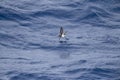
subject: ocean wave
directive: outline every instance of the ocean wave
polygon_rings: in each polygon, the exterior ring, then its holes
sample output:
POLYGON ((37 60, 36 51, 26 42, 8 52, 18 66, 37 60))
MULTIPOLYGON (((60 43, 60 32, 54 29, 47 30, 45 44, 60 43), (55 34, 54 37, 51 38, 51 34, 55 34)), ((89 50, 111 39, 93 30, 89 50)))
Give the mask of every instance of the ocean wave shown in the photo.
POLYGON ((43 80, 81 80, 79 79, 86 80, 119 80, 120 68, 119 70, 120 62, 119 64, 120 53, 119 55, 120 49, 120 9, 120 0, 62 0, 23 0, 19 1, 17 0, 11 1, 1 0, 0 5, 0 66, 0 79, 3 80, 43 80), (59 41, 59 27, 63 27, 66 32, 66 36, 70 40, 60 39, 59 41))

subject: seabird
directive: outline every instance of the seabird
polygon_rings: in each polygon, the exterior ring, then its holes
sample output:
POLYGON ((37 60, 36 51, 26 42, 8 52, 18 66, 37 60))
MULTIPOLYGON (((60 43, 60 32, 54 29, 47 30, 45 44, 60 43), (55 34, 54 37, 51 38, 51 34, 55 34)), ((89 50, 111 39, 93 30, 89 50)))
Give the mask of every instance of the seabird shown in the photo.
MULTIPOLYGON (((63 39, 66 35, 66 31, 65 33, 62 27, 61 26, 59 36, 59 41, 62 37, 63 39)), ((66 37, 66 39, 67 39, 67 38, 66 37)))

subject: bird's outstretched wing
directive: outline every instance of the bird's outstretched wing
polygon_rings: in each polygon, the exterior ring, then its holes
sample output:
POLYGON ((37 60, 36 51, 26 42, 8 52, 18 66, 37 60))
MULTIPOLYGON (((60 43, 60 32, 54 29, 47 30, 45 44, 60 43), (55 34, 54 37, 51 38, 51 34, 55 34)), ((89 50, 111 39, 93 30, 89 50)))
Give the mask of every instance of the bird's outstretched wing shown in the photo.
POLYGON ((63 28, 61 26, 60 30, 60 34, 63 34, 63 28))

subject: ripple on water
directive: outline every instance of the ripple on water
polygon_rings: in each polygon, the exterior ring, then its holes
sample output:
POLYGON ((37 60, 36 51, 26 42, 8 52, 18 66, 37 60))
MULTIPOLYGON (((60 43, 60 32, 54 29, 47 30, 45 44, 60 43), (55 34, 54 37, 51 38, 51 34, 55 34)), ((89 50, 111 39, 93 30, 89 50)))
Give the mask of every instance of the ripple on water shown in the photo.
POLYGON ((120 56, 118 53, 120 52, 120 36, 119 38, 120 32, 120 0, 28 0, 0 0, 0 79, 4 78, 8 78, 8 80, 120 80, 120 69, 112 68, 120 65, 118 61, 120 56), (66 34, 71 38, 66 41, 59 41, 58 38, 59 28, 61 26, 70 33, 66 34), (82 66, 92 66, 89 64, 89 60, 94 62, 92 65, 102 65, 101 61, 105 63, 104 67, 109 67, 107 68, 92 68, 79 68, 82 66), (12 69, 17 71, 6 71, 12 69), (42 68, 44 72, 41 71, 41 67, 42 68), (3 70, 6 74, 2 73, 3 70), (31 73, 28 73, 30 69, 31 73), (25 70, 27 72, 21 72, 25 70), (40 72, 39 74, 35 71, 40 72), (113 67, 110 69, 108 68, 113 67), (54 74, 51 73, 54 72, 54 74))

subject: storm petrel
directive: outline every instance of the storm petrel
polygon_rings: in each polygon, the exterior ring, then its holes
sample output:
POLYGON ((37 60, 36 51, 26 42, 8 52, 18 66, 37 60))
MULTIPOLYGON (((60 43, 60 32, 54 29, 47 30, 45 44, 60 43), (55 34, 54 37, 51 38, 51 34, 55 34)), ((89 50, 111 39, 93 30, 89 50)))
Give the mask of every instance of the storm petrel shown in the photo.
POLYGON ((59 40, 62 38, 68 39, 64 36, 66 36, 66 31, 65 33, 62 26, 60 29, 59 38, 59 40))

